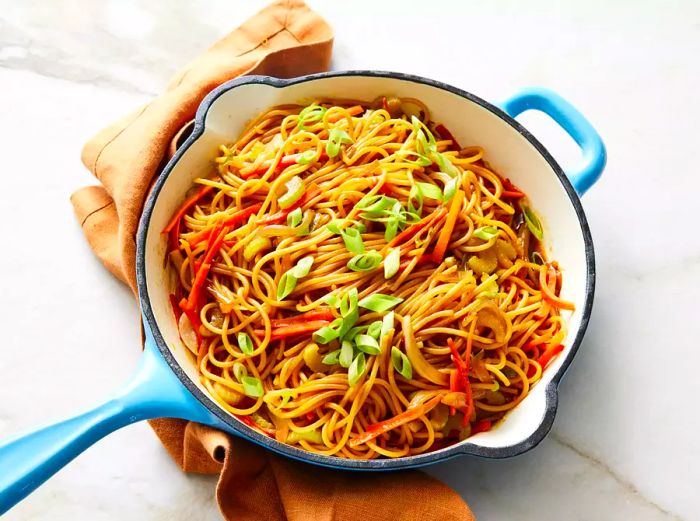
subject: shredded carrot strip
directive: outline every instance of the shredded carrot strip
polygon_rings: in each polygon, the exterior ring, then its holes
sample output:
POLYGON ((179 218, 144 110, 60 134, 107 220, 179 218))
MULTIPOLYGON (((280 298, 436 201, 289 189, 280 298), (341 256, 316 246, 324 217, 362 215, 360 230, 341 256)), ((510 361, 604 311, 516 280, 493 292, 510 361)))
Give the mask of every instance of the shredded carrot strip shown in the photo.
POLYGON ((355 436, 347 443, 351 447, 355 447, 361 444, 366 443, 387 432, 412 421, 427 413, 435 407, 442 399, 442 395, 437 395, 424 403, 414 407, 410 407, 405 411, 394 417, 368 426, 364 433, 355 436))
POLYGON ((450 241, 453 230, 460 210, 464 195, 463 191, 458 189, 453 197, 448 215, 439 236, 433 252, 433 258, 437 265, 441 263, 450 241))
POLYGON ((271 322, 273 329, 276 328, 314 320, 325 320, 330 321, 334 319, 334 316, 330 308, 319 308, 319 309, 295 316, 283 319, 273 319, 271 322))
MULTIPOLYGON (((274 328, 271 333, 271 341, 292 337, 314 332, 330 323, 330 320, 315 320, 301 323, 293 323, 274 328)), ((265 331, 261 329, 256 329, 255 332, 257 336, 264 336, 265 331)))
POLYGON ((186 200, 184 202, 175 214, 171 220, 162 231, 163 234, 170 234, 169 241, 171 250, 177 249, 178 245, 178 240, 180 229, 180 224, 182 219, 188 210, 194 206, 200 199, 213 190, 213 186, 203 186, 192 196, 186 200))

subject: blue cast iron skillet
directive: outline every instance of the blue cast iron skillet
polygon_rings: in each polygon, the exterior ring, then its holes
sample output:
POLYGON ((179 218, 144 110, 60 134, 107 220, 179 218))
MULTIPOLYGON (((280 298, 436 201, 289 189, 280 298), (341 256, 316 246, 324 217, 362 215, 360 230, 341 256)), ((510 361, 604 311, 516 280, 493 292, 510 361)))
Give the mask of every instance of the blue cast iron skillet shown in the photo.
POLYGON ((85 413, 30 433, 4 441, 0 446, 0 515, 9 509, 92 444, 117 429, 138 421, 163 417, 181 418, 205 424, 242 437, 287 457, 331 468, 373 471, 404 469, 423 466, 464 454, 490 458, 505 458, 523 453, 538 444, 552 427, 557 405, 557 386, 576 352, 586 329, 592 305, 595 275, 593 247, 589 229, 579 198, 601 175, 606 159, 605 148, 597 132, 575 108, 553 92, 542 89, 528 89, 520 92, 497 107, 463 90, 429 79, 398 73, 370 71, 345 71, 317 74, 286 80, 257 76, 246 77, 230 81, 213 90, 198 108, 194 131, 161 173, 145 204, 137 239, 137 277, 145 335, 145 347, 139 365, 131 379, 105 403, 85 413), (146 236, 154 205, 168 176, 184 153, 203 133, 206 116, 212 105, 223 94, 245 85, 262 84, 279 88, 331 78, 385 78, 437 88, 479 105, 505 122, 534 146, 557 176, 576 212, 585 243, 586 271, 586 296, 582 306, 582 319, 570 349, 558 371, 546 385, 546 408, 538 428, 526 439, 512 445, 497 447, 482 446, 467 441, 434 452, 396 459, 350 460, 313 454, 278 442, 250 428, 223 410, 187 376, 164 341, 154 315, 146 288, 145 251, 146 236), (576 172, 566 175, 543 146, 513 118, 527 110, 538 110, 550 116, 577 142, 583 151, 584 166, 576 172))

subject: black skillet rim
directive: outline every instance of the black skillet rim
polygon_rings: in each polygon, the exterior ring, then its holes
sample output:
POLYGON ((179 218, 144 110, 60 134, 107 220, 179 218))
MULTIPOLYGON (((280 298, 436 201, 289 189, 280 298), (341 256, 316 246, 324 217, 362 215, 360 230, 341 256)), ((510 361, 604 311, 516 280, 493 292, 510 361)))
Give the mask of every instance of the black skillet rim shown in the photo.
POLYGON ((265 76, 247 76, 228 81, 211 91, 204 99, 198 108, 192 133, 171 159, 159 175, 145 203, 137 234, 137 283, 143 315, 151 329, 159 351, 178 378, 200 403, 233 431, 254 442, 275 452, 300 461, 337 469, 358 470, 392 470, 413 468, 435 463, 463 454, 493 459, 507 458, 524 453, 538 445, 552 428, 558 404, 558 385, 579 348, 589 322, 593 301, 596 275, 593 244, 589 226, 578 196, 566 175, 543 145, 519 123, 497 107, 466 91, 438 81, 404 73, 364 70, 348 70, 313 74, 289 79, 281 79, 265 76), (547 162, 567 193, 579 221, 584 240, 587 269, 586 278, 586 292, 581 322, 570 350, 562 364, 545 389, 545 412, 537 429, 525 439, 515 444, 501 447, 483 447, 465 441, 434 452, 394 459, 354 460, 316 454, 276 441, 244 424, 223 410, 191 381, 175 359, 162 336, 155 320, 147 290, 144 255, 147 232, 155 202, 170 173, 183 154, 204 132, 206 115, 217 98, 229 90, 248 84, 262 84, 279 88, 321 79, 358 76, 387 78, 423 84, 444 90, 480 105, 507 123, 533 146, 547 162))

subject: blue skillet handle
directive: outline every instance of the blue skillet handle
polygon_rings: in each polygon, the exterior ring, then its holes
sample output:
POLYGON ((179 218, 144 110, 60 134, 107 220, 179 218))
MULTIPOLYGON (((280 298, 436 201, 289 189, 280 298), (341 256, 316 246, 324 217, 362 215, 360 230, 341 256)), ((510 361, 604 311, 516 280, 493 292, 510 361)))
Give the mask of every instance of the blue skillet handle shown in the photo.
POLYGON ((567 101, 557 94, 549 90, 541 88, 529 88, 523 90, 504 102, 500 104, 501 109, 513 118, 528 110, 538 110, 548 115, 572 137, 582 150, 583 164, 578 170, 566 173, 579 196, 583 195, 600 177, 606 163, 606 149, 599 134, 582 114, 567 101))
POLYGON ((138 421, 160 417, 171 417, 187 419, 211 424, 211 415, 181 383, 158 352, 148 331, 146 343, 139 366, 130 381, 110 399, 103 404, 83 414, 24 435, 0 442, 0 516, 16 504, 87 448, 108 434, 122 427, 138 421))

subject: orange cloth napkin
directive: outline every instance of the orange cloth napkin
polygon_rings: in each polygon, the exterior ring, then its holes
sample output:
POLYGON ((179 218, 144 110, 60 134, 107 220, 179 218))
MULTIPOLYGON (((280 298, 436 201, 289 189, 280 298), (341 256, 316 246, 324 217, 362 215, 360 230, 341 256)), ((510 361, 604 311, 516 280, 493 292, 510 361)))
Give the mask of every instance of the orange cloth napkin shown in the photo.
MULTIPOLYGON (((142 108, 102 130, 85 145, 81 160, 102 184, 79 189, 71 198, 76 213, 91 248, 113 274, 130 286, 135 293, 135 236, 145 196, 168 155, 171 142, 181 128, 192 119, 199 103, 208 92, 223 82, 244 74, 266 74, 284 78, 326 70, 330 62, 333 34, 327 23, 300 0, 278 0, 251 18, 187 66, 173 79, 165 92, 142 108)), ((307 521, 400 519, 405 520, 474 520, 473 514, 459 496, 444 484, 420 472, 412 471, 388 474, 352 473, 328 470, 281 458, 248 442, 202 425, 175 419, 152 420, 151 425, 170 454, 186 472, 218 473, 217 498, 224 518, 238 521, 269 520, 307 521)))

